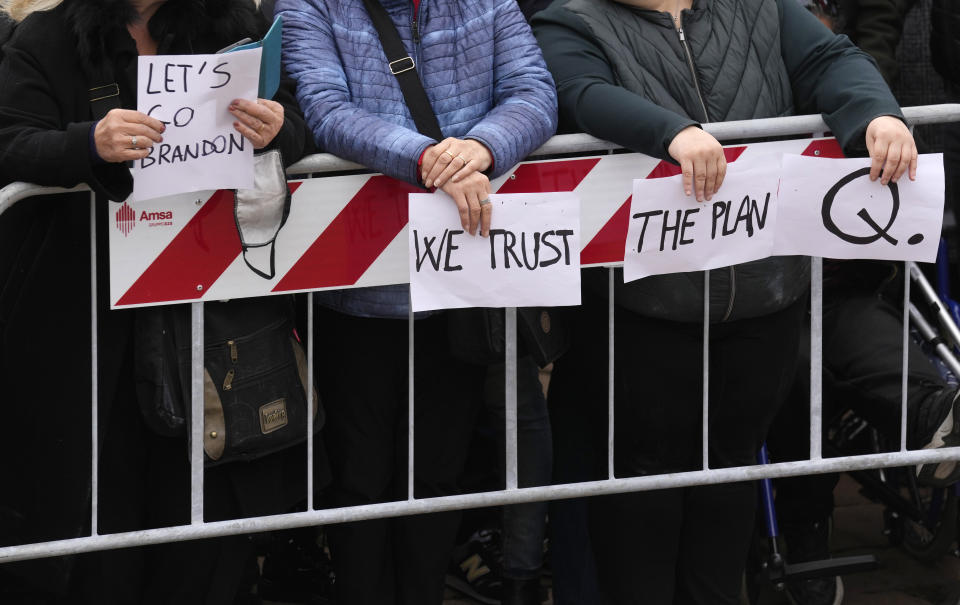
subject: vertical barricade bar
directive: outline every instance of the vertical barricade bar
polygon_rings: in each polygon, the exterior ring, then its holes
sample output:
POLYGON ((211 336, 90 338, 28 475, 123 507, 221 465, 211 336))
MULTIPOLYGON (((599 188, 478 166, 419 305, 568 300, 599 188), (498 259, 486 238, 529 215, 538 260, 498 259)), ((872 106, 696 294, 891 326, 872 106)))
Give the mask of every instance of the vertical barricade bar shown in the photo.
POLYGON ((810 460, 820 460, 822 456, 822 345, 823 327, 822 318, 823 296, 823 274, 822 257, 811 257, 811 332, 810 355, 810 460))
POLYGON ((414 440, 415 432, 414 415, 415 407, 414 402, 415 398, 414 379, 415 362, 414 355, 415 350, 414 345, 414 317, 412 299, 409 300, 408 327, 408 475, 407 479, 408 485, 408 500, 414 500, 414 440))
POLYGON ((204 457, 203 447, 204 419, 204 391, 203 387, 204 373, 204 302, 191 303, 191 423, 190 446, 191 476, 191 524, 202 524, 204 516, 204 457))
POLYGON ((615 445, 615 386, 614 382, 615 374, 615 351, 614 347, 615 327, 615 269, 611 267, 608 271, 609 278, 608 293, 608 479, 615 479, 615 467, 614 463, 615 445))
POLYGON ((307 510, 311 511, 314 507, 314 469, 313 465, 314 457, 314 390, 315 386, 314 381, 314 321, 313 292, 307 294, 307 371, 307 449, 306 476, 307 494, 307 510))
POLYGON ((900 451, 907 451, 907 435, 908 425, 907 408, 909 357, 910 319, 909 310, 910 304, 911 273, 909 264, 905 261, 904 266, 903 320, 902 349, 902 373, 901 396, 901 420, 900 451))
POLYGON ((703 470, 709 470, 709 380, 710 376, 709 367, 710 310, 710 271, 706 269, 704 273, 703 328, 703 341, 702 394, 703 398, 702 407, 702 464, 703 470))
POLYGON ((97 275, 96 209, 96 193, 90 192, 90 279, 91 373, 91 523, 91 536, 98 536, 98 515, 99 443, 98 366, 98 318, 97 295, 98 286, 97 275))
POLYGON ((517 310, 514 306, 504 309, 505 318, 505 435, 506 489, 511 490, 518 488, 518 460, 517 456, 518 446, 517 423, 517 310))

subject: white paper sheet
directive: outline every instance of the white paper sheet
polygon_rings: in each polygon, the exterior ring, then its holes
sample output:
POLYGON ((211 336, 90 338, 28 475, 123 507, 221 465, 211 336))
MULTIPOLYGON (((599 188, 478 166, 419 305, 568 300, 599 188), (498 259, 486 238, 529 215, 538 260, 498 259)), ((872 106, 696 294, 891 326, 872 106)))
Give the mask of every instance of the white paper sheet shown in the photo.
POLYGON ((140 56, 138 62, 138 110, 166 123, 163 142, 155 145, 147 158, 134 162, 134 189, 129 201, 141 200, 206 189, 249 188, 253 185, 253 146, 232 127, 236 119, 227 109, 234 99, 255 99, 258 86, 261 48, 226 54, 140 56))
POLYGON ((798 254, 846 259, 868 259, 935 261, 942 223, 944 199, 944 175, 942 154, 920 155, 916 182, 903 175, 896 184, 882 186, 879 181, 869 181, 869 159, 828 159, 791 155, 784 156, 778 236, 773 252, 778 255, 798 254))
POLYGON ((779 155, 739 161, 729 164, 723 185, 711 201, 697 202, 695 197, 684 195, 681 175, 666 178, 634 180, 629 224, 624 257, 624 281, 631 281, 652 275, 712 269, 766 257, 771 254, 778 211, 777 190, 780 173, 779 155))
POLYGON ((410 284, 414 311, 470 307, 545 306, 579 305, 580 301, 580 204, 574 193, 553 193, 490 195, 493 208, 490 237, 471 236, 462 229, 455 203, 447 194, 439 192, 432 194, 411 194, 409 205, 409 234, 410 284))

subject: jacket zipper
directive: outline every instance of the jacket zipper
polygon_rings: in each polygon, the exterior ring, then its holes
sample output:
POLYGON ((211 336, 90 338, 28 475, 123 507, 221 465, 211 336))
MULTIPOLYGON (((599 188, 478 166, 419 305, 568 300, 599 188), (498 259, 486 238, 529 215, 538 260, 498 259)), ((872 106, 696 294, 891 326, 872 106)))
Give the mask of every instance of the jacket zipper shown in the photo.
POLYGON ((692 57, 692 55, 687 44, 682 24, 682 15, 680 18, 681 22, 677 30, 680 42, 683 48, 693 81, 697 96, 704 114, 704 122, 710 121, 706 106, 703 98, 692 57))
MULTIPOLYGON (((710 122, 709 115, 703 98, 691 53, 688 46, 682 24, 682 14, 681 12, 679 26, 677 30, 680 42, 683 48, 687 62, 698 98, 704 115, 704 122, 710 122)), ((730 288, 727 308, 721 322, 727 321, 732 314, 733 310, 736 292, 736 269, 732 266, 729 267, 730 279, 730 288)))

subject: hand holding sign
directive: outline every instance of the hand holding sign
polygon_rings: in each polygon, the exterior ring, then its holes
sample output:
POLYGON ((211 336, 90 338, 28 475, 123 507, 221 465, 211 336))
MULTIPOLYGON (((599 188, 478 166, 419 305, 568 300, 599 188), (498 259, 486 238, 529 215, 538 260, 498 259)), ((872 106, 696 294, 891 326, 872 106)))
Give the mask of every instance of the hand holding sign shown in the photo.
POLYGON ((238 120, 234 124, 234 128, 254 145, 254 149, 258 150, 267 146, 279 132, 284 122, 284 107, 275 101, 264 99, 258 99, 254 101, 243 99, 237 99, 230 105, 229 110, 238 120))
POLYGON ((472 236, 476 234, 479 226, 481 236, 487 237, 489 233, 492 210, 492 206, 490 202, 490 185, 489 180, 483 173, 475 172, 465 178, 456 182, 451 181, 446 183, 441 189, 451 197, 456 205, 460 216, 461 226, 472 236))
POLYGON ((900 120, 891 116, 881 116, 871 121, 866 130, 866 142, 868 151, 872 161, 869 173, 871 182, 880 177, 883 186, 891 182, 896 183, 909 167, 909 180, 916 180, 918 152, 912 135, 904 123, 900 120))
POLYGON ((165 129, 165 125, 158 120, 137 111, 121 109, 112 109, 97 124, 94 129, 94 138, 97 154, 105 161, 111 163, 125 162, 144 158, 150 153, 154 143, 161 143, 163 139, 161 134, 165 129))
POLYGON ((713 195, 717 193, 725 178, 727 164, 721 144, 710 134, 695 126, 690 126, 676 135, 668 147, 668 152, 680 165, 683 177, 682 184, 685 193, 688 197, 694 192, 697 202, 710 201, 713 195))

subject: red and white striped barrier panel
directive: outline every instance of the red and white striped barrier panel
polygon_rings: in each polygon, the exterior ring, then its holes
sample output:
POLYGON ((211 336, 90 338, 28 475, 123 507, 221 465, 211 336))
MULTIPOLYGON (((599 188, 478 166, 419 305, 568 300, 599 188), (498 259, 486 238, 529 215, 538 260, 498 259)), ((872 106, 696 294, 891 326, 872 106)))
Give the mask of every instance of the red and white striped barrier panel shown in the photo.
MULTIPOLYGON (((110 207, 110 304, 115 308, 226 299, 284 293, 406 283, 408 279, 407 195, 423 190, 382 175, 353 175, 308 179, 289 183, 293 194, 290 214, 276 241, 276 276, 268 280, 253 273, 244 262, 234 217, 232 191, 220 191, 180 195, 110 207)), ((678 174, 679 167, 641 154, 628 153, 577 158, 523 162, 491 184, 495 193, 575 192, 581 199, 581 264, 586 267, 622 263, 628 224, 632 180, 639 177, 656 178, 678 174)), ((843 157, 835 139, 798 139, 726 147, 728 162, 760 153, 774 157, 781 153, 843 157)))

